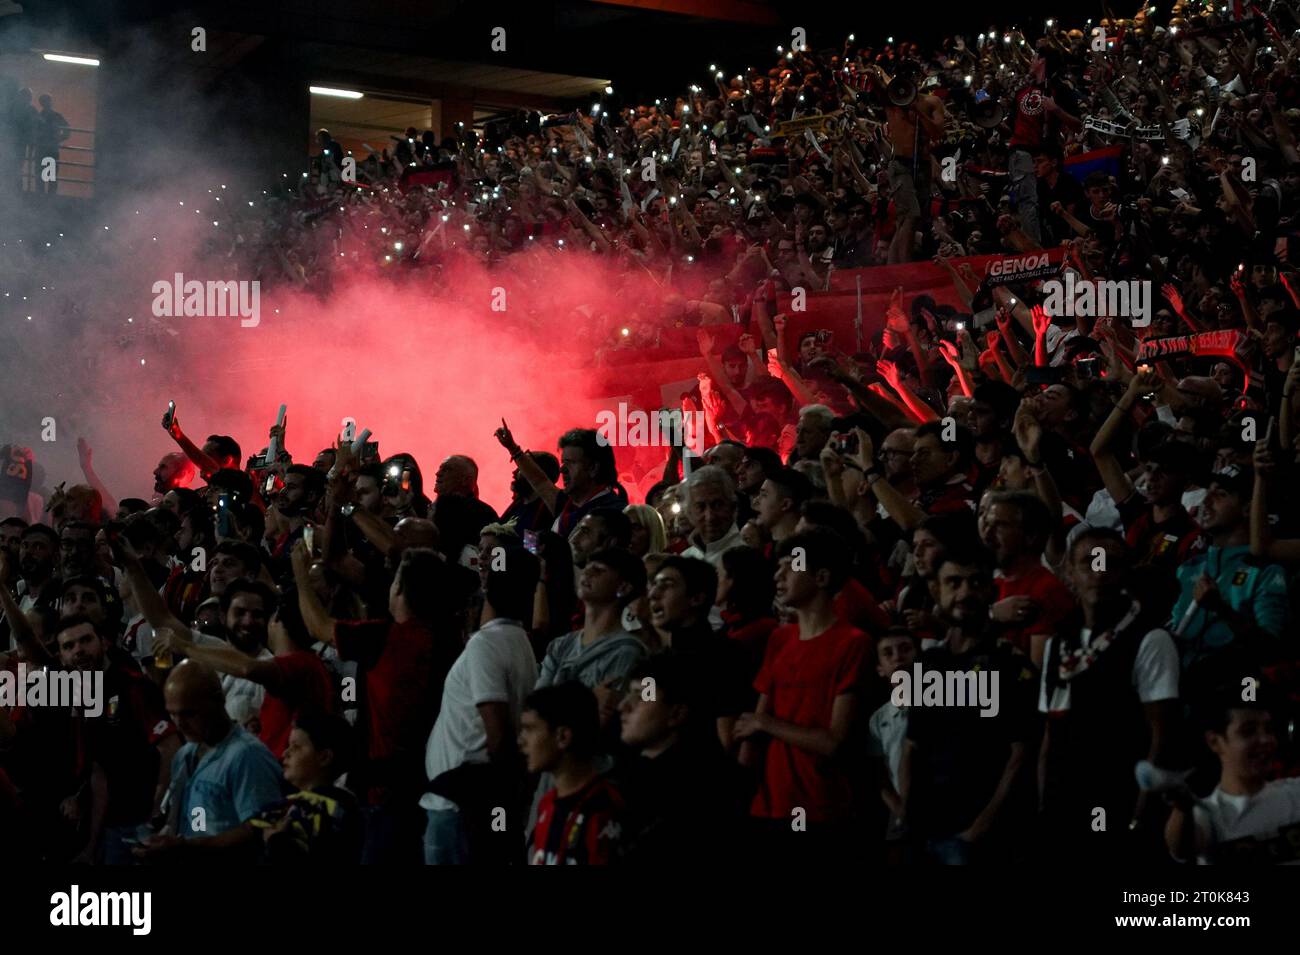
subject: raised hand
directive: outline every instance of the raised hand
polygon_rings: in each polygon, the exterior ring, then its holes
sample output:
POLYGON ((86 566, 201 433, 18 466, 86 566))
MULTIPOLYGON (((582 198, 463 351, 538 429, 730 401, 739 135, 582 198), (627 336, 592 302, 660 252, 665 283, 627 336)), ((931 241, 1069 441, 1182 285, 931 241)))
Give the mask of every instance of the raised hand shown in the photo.
POLYGON ((878 359, 876 367, 878 372, 886 381, 892 385, 897 385, 901 376, 896 364, 892 361, 887 359, 878 359))
POLYGON ((1244 299, 1246 295, 1246 289, 1243 280, 1243 269, 1238 269, 1231 274, 1230 281, 1230 288, 1234 295, 1239 299, 1244 299))
POLYGON ((845 469, 843 457, 835 449, 836 441, 839 436, 839 432, 832 432, 828 441, 819 454, 819 459, 827 478, 833 480, 838 478, 845 469))
POLYGON ((858 449, 856 453, 849 456, 864 470, 873 467, 875 460, 874 444, 869 434, 861 428, 854 427, 853 432, 858 440, 858 449))
POLYGON ((961 366, 960 361, 960 355, 957 347, 954 343, 940 338, 938 345, 942 357, 955 369, 961 366))
POLYGON ((891 329, 900 333, 906 333, 909 329, 909 319, 903 308, 903 291, 901 285, 893 291, 886 313, 887 324, 891 329))
POLYGON ((502 446, 513 454, 519 448, 504 418, 502 418, 502 426, 494 432, 494 436, 502 446))
POLYGON ((1037 417, 1035 407, 1027 402, 1022 402, 1018 408, 1013 423, 1013 431, 1019 446, 1026 456, 1032 462, 1041 462, 1041 443, 1043 432, 1041 423, 1037 417))
POLYGON ((1276 463, 1268 446, 1268 440, 1261 440, 1256 442, 1253 454, 1253 463, 1256 474, 1267 475, 1276 469, 1276 463))
POLYGON ((713 353, 716 342, 714 335, 704 328, 697 329, 697 341, 701 355, 707 358, 713 353))
POLYGON ((1052 319, 1041 305, 1035 305, 1031 312, 1033 326, 1036 336, 1040 337, 1045 336, 1052 323, 1052 319))
POLYGON ((77 448, 80 465, 83 471, 89 470, 92 465, 93 450, 84 437, 78 437, 77 444, 77 448))
POLYGON ((1174 311, 1181 314, 1184 310, 1184 301, 1178 289, 1170 283, 1167 283, 1162 286, 1161 291, 1163 296, 1170 304, 1174 311))

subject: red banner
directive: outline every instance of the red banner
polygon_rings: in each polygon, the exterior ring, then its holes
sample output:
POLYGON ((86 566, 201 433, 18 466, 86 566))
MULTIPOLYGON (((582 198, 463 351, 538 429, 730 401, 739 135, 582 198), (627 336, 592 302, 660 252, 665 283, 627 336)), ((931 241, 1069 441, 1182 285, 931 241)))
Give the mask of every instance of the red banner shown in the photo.
MULTIPOLYGON (((779 293, 774 310, 786 314, 788 340, 792 346, 805 332, 825 329, 832 333, 832 347, 850 354, 858 350, 859 339, 864 345, 883 327, 890 298, 896 288, 903 288, 905 308, 917 295, 928 295, 939 305, 948 305, 962 312, 967 310, 947 271, 929 260, 903 264, 831 271, 828 291, 808 290, 803 298, 803 310, 795 310, 794 295, 779 293), (856 323, 860 311, 861 327, 856 323)), ((631 393, 645 407, 659 407, 660 385, 705 370, 703 359, 688 354, 695 349, 696 328, 665 329, 660 336, 662 351, 650 350, 637 354, 615 353, 605 375, 604 395, 631 393)), ((1026 253, 971 256, 950 260, 959 273, 967 265, 978 282, 988 279, 994 285, 1046 278, 1059 272, 1065 251, 1059 247, 1026 253)), ((749 324, 727 324, 708 327, 720 350, 751 330, 749 324)))

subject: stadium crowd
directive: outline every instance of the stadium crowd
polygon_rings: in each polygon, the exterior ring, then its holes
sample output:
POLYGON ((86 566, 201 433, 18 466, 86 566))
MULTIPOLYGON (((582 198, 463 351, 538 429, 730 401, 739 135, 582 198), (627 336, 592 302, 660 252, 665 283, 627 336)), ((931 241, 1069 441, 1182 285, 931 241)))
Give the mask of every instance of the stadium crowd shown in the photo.
POLYGON ((258 455, 220 432, 199 443, 170 411, 162 423, 179 448, 157 463, 151 496, 115 500, 83 448, 83 479, 37 495, 30 450, 7 446, 0 531, 3 670, 35 665, 103 673, 110 701, 102 717, 0 702, 0 838, 15 858, 189 865, 199 860, 582 864, 850 858, 898 864, 993 864, 1033 860, 1254 863, 1295 861, 1300 812, 1294 721, 1299 690, 1290 583, 1300 565, 1300 514, 1285 491, 1297 466, 1299 284, 1289 253, 1300 189, 1300 30, 1292 3, 1244 12, 1184 3, 1130 19, 951 38, 933 52, 908 43, 781 52, 779 63, 648 105, 517 121, 443 142, 419 130, 344 172, 345 151, 325 129, 304 180, 209 241, 244 276, 328 293, 339 270, 389 272, 397 282, 430 282, 459 255, 540 284, 545 273, 506 265, 526 245, 582 247, 665 286, 663 301, 592 317, 597 351, 664 348, 656 329, 697 325, 702 384, 683 404, 707 422, 703 457, 675 445, 647 494, 628 495, 615 446, 583 421, 547 448, 522 449, 504 422, 496 437, 516 470, 509 503, 479 500, 476 461, 454 454, 438 464, 430 496, 413 456, 376 457, 349 435, 312 456, 278 425, 258 455), (862 348, 845 354, 813 330, 791 341, 779 293, 826 288, 831 271, 925 260, 945 266, 963 309, 899 292, 862 348), (950 259, 1064 246, 1063 280, 1153 289, 1151 313, 1051 307, 1044 277, 997 283, 950 259), (1120 144, 1118 167, 1074 178, 1066 159, 1120 144), (718 351, 715 325, 746 324, 738 344, 718 351))

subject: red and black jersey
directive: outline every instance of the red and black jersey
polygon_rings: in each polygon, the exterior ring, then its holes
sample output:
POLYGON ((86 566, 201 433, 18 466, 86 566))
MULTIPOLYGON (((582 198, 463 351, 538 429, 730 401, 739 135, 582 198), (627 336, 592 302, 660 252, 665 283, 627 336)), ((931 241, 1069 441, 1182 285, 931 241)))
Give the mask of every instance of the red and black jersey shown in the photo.
POLYGON ((959 512, 964 509, 973 512, 976 506, 975 491, 967 476, 962 476, 938 487, 922 488, 917 503, 927 515, 932 515, 959 512))
POLYGON ((1043 100, 1049 96, 1067 113, 1078 114, 1078 101, 1070 89, 1059 84, 1052 84, 1048 89, 1031 83, 1015 93, 1011 123, 1013 132, 1008 144, 1014 149, 1018 147, 1032 151, 1045 144, 1059 143, 1061 122, 1046 111, 1043 100))
POLYGON ((604 777, 598 776, 580 790, 566 797, 559 797, 556 788, 550 789, 541 800, 529 855, 529 865, 606 865, 616 860, 623 842, 622 823, 624 800, 616 786, 604 777))
POLYGON ((160 755, 156 743, 176 731, 166 712, 161 691, 147 676, 111 664, 104 672, 103 712, 97 716, 78 715, 75 719, 84 767, 88 768, 91 762, 99 763, 107 777, 108 791, 107 825, 127 825, 146 821, 152 811, 154 792, 158 777, 160 755))
POLYGON ((1164 522, 1156 522, 1153 507, 1140 493, 1136 492, 1118 506, 1127 542, 1132 551, 1134 566, 1155 566, 1166 570, 1172 575, 1177 568, 1191 556, 1200 536, 1200 529, 1184 509, 1180 508, 1176 514, 1164 522))

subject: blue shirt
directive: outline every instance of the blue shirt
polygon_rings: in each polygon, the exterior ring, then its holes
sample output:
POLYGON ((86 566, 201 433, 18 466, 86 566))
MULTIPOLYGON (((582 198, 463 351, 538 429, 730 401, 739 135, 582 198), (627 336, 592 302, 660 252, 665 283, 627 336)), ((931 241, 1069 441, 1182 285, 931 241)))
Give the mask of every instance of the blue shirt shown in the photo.
POLYGON ((1192 614, 1181 634, 1177 632, 1190 605, 1196 584, 1202 575, 1208 575, 1217 585, 1224 600, 1232 609, 1249 617, 1269 636, 1278 639, 1282 636, 1288 608, 1286 578, 1280 565, 1249 563, 1250 547, 1242 545, 1225 548, 1210 545, 1204 553, 1185 561, 1177 570, 1181 593, 1172 611, 1171 624, 1184 669, 1231 643, 1235 636, 1221 616, 1199 607, 1192 614))
POLYGON ((199 760, 197 756, 198 744, 191 742, 182 746, 173 759, 171 800, 180 800, 177 835, 186 838, 216 835, 238 827, 244 822, 283 799, 283 779, 280 764, 267 747, 237 724, 232 724, 231 732, 199 760))

